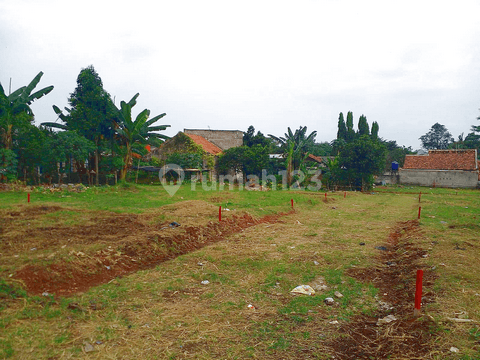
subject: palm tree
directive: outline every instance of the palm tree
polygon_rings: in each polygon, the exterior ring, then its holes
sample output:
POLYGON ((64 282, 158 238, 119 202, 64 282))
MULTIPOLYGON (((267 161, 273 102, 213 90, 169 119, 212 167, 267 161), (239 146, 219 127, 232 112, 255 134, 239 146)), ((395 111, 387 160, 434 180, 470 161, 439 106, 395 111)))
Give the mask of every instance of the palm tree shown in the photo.
POLYGON ((131 111, 136 102, 139 92, 127 103, 121 100, 120 109, 117 109, 117 118, 115 121, 115 130, 121 143, 124 147, 123 169, 120 174, 120 180, 125 180, 126 175, 128 168, 132 165, 133 152, 136 152, 132 146, 136 143, 146 144, 152 142, 153 139, 168 139, 169 137, 162 134, 156 133, 156 131, 162 131, 171 125, 164 125, 152 126, 152 125, 167 114, 164 113, 149 119, 150 110, 146 109, 139 113, 133 121, 131 111))
POLYGON ((315 130, 306 137, 307 127, 301 127, 293 133, 289 126, 288 131, 284 137, 277 137, 269 134, 270 137, 279 144, 282 151, 287 160, 287 182, 290 187, 291 183, 293 170, 301 168, 304 161, 308 156, 308 145, 313 142, 317 133, 315 130))
POLYGON ((43 75, 43 72, 39 72, 35 78, 26 86, 20 88, 7 96, 1 84, 0 85, 0 134, 5 149, 7 150, 11 149, 13 142, 13 135, 15 131, 15 127, 19 127, 26 124, 30 124, 33 119, 33 112, 29 106, 36 100, 39 99, 53 90, 54 86, 49 86, 33 93, 32 92, 35 88, 43 75))

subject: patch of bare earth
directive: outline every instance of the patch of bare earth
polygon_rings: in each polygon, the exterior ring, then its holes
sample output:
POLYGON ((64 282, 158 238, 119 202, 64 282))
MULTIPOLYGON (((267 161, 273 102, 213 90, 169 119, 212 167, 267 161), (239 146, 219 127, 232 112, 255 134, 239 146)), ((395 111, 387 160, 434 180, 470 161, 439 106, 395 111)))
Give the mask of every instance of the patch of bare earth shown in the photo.
POLYGON ((219 241, 230 235, 252 226, 263 223, 274 223, 283 214, 269 215, 259 219, 245 213, 226 214, 218 222, 218 207, 201 201, 187 201, 167 206, 157 212, 139 215, 110 213, 78 214, 82 219, 78 225, 66 226, 60 223, 46 226, 39 220, 43 215, 63 210, 76 211, 58 206, 22 206, 15 210, 6 212, 0 225, 2 238, 0 246, 0 256, 9 260, 14 278, 21 282, 29 294, 40 294, 45 293, 66 296, 85 291, 91 287, 106 283, 117 277, 140 270, 154 267, 160 263, 219 241), (16 266, 15 259, 20 254, 25 254, 22 266, 16 266), (174 218, 180 226, 171 225, 174 218))
MULTIPOLYGON (((352 268, 346 273, 362 282, 369 282, 379 289, 379 308, 377 313, 371 316, 358 316, 340 328, 340 336, 329 344, 333 349, 332 354, 338 359, 429 359, 433 353, 432 345, 435 338, 435 323, 430 317, 424 316, 417 318, 413 316, 417 269, 422 269, 421 259, 427 252, 415 246, 415 240, 421 236, 418 221, 414 220, 399 224, 391 233, 386 244, 379 249, 378 266, 371 268, 352 268), (389 315, 393 315, 396 320, 383 324, 378 324, 378 319, 383 319, 389 315)), ((427 292, 423 294, 422 306, 434 301, 434 294, 431 290, 436 275, 429 269, 424 269, 423 286, 427 292)))

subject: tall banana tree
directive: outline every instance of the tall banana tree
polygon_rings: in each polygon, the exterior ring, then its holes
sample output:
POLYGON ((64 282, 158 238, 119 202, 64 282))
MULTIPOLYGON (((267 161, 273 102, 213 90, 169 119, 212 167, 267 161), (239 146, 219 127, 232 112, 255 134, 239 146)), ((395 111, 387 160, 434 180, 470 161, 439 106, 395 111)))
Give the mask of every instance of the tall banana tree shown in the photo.
POLYGON ((317 132, 315 131, 306 136, 307 127, 301 127, 293 133, 289 126, 285 137, 279 137, 269 134, 272 139, 279 144, 282 151, 286 158, 287 176, 287 182, 290 187, 292 181, 292 174, 293 170, 301 168, 302 164, 308 156, 308 147, 309 143, 313 143, 317 132))
POLYGON ((152 125, 167 114, 164 113, 156 116, 150 119, 148 119, 150 115, 150 110, 146 109, 139 113, 133 121, 132 116, 132 108, 136 103, 139 93, 137 93, 129 102, 121 101, 120 109, 117 109, 117 118, 115 121, 115 130, 119 140, 124 149, 123 150, 123 161, 124 165, 120 174, 120 180, 125 180, 127 171, 132 164, 133 154, 135 152, 133 145, 136 143, 146 144, 150 143, 152 139, 160 139, 164 140, 169 138, 168 136, 155 132, 164 130, 171 125, 160 125, 154 126, 152 125))
POLYGON ((33 112, 29 106, 36 100, 39 99, 53 90, 54 86, 49 86, 37 91, 33 93, 31 92, 35 89, 44 73, 40 71, 35 78, 26 86, 24 86, 7 95, 0 83, 0 134, 3 145, 6 150, 11 149, 13 144, 13 136, 15 132, 15 128, 31 123, 33 119, 33 112))
MULTIPOLYGON (((63 121, 65 123, 63 124, 55 122, 45 122, 41 123, 42 126, 64 130, 71 130, 68 125, 68 121, 67 116, 69 115, 65 115, 56 105, 52 105, 54 111, 58 116, 57 120, 59 119, 63 121)), ((71 110, 71 109, 65 107, 66 112, 69 114, 71 110)))

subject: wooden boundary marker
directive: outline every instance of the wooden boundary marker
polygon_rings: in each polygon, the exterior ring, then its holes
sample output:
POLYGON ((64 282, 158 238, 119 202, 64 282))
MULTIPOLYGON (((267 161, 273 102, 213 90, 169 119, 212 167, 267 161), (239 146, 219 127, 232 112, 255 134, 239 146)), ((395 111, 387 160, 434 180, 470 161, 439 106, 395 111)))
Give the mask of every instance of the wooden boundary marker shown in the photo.
POLYGON ((416 280, 416 284, 415 301, 414 316, 420 316, 421 312, 421 308, 422 290, 423 270, 419 269, 421 270, 417 270, 416 280))

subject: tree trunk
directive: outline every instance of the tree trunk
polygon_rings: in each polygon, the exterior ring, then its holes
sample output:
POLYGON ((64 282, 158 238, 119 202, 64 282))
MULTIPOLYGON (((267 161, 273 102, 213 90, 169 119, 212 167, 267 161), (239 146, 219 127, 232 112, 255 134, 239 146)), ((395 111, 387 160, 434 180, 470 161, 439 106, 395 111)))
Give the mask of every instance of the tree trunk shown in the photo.
POLYGON ((7 129, 5 137, 5 149, 8 150, 9 150, 11 146, 13 141, 12 140, 12 130, 13 124, 12 126, 11 124, 7 126, 7 129))
POLYGON ((137 185, 138 177, 140 162, 140 157, 138 160, 136 175, 135 182, 137 185))
POLYGON ((99 167, 98 150, 98 139, 96 139, 96 143, 95 158, 95 163, 96 181, 96 186, 99 186, 99 167))
POLYGON ((126 176, 128 168, 132 160, 131 157, 132 157, 130 145, 127 145, 127 151, 124 160, 124 165, 122 169, 121 168, 120 179, 121 181, 126 179, 126 176))

